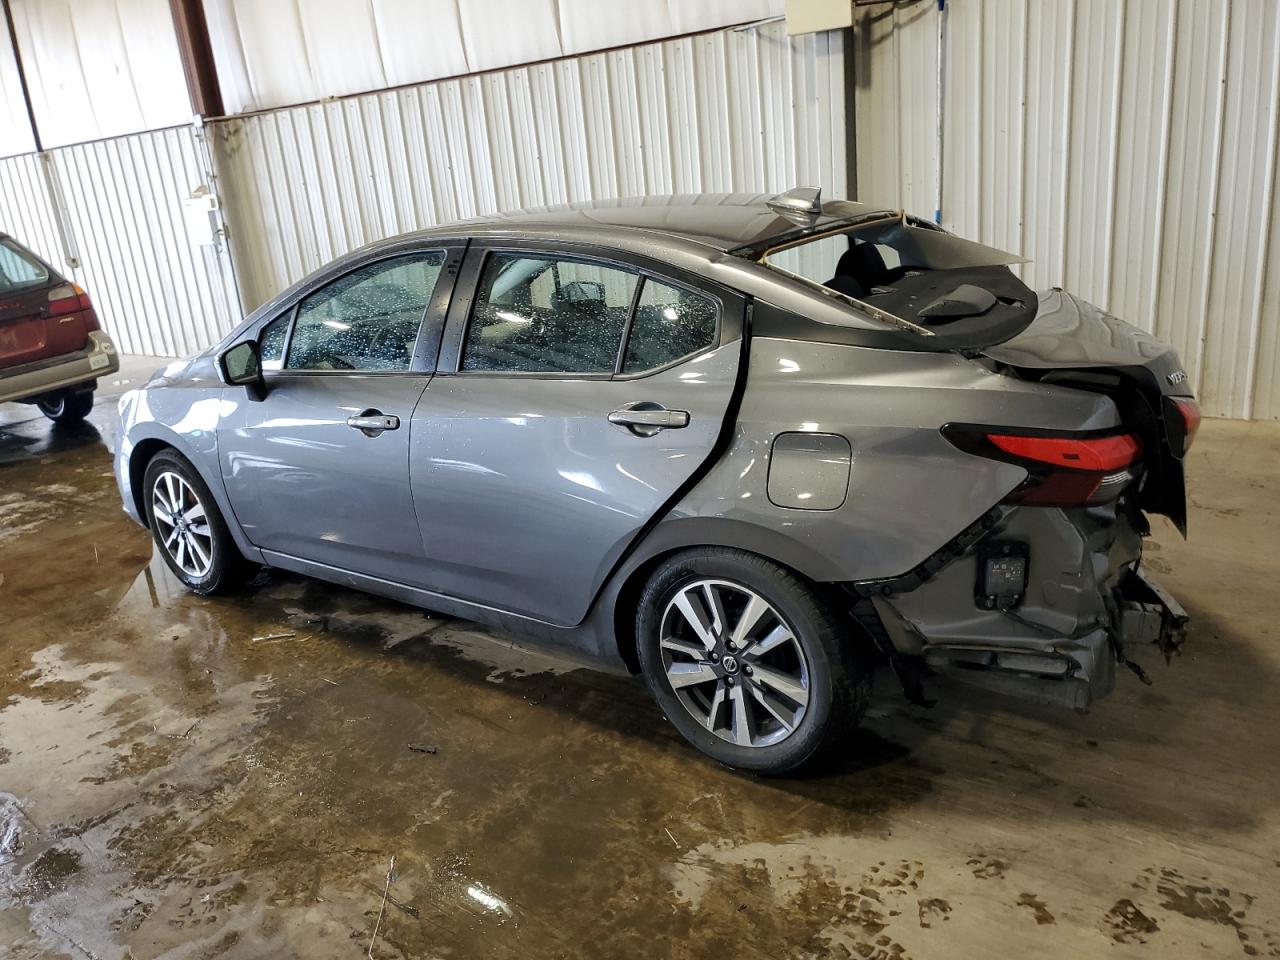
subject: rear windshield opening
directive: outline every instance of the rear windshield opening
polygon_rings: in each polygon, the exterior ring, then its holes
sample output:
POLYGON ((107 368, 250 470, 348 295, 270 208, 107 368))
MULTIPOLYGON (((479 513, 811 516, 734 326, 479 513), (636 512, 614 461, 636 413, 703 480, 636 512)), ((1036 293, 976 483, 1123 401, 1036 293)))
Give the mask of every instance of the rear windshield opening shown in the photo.
POLYGON ((0 295, 40 288, 49 282, 49 272, 40 262, 11 240, 0 238, 0 295))
POLYGON ((961 238, 925 224, 895 215, 767 251, 762 260, 768 266, 804 280, 826 293, 869 309, 872 315, 925 336, 986 340, 995 333, 1027 325, 1035 316, 1038 298, 1008 267, 1025 259, 961 238))

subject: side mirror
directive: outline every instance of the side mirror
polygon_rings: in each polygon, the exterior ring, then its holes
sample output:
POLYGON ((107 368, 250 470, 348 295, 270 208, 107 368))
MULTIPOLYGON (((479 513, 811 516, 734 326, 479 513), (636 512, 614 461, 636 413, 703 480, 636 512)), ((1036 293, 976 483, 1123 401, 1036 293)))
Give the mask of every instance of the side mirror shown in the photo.
POLYGON ((230 385, 244 385, 254 399, 261 399, 265 394, 265 381, 262 373, 259 349, 256 340, 247 340, 235 345, 219 356, 218 361, 219 370, 224 382, 230 385))

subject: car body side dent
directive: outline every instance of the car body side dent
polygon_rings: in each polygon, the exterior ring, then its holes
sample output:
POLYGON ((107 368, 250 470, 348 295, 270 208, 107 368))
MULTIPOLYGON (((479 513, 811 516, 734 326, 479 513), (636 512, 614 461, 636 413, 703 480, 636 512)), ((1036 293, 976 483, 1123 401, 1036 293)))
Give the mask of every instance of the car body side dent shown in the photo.
MULTIPOLYGON (((852 581, 897 576, 912 569, 990 509, 1025 478, 1025 469, 961 453, 941 435, 940 428, 950 420, 1082 430, 1117 426, 1117 410, 1107 397, 1076 390, 1029 384, 998 375, 957 355, 891 351, 765 338, 753 338, 747 388, 731 445, 714 469, 669 512, 670 519, 713 518, 735 521, 738 529, 760 528, 762 548, 771 542, 804 562, 791 564, 814 581, 852 581), (775 506, 768 498, 767 477, 771 447, 777 434, 791 431, 839 435, 849 440, 852 454, 848 495, 838 510, 809 510, 775 506)), ((768 549, 756 551, 787 563, 768 549)))

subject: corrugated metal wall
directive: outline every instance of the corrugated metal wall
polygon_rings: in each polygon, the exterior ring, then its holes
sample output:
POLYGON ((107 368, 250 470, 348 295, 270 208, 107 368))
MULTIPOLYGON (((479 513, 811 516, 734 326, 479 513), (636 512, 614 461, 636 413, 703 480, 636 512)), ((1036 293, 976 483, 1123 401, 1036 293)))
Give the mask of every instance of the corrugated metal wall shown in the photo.
POLYGON ((941 202, 941 223, 961 234, 1030 256, 1022 275, 1036 287, 1063 286, 1176 344, 1209 416, 1280 418, 1280 205, 1275 192, 1280 87, 1280 3, 1262 0, 949 0, 941 16, 932 0, 865 8, 855 36, 859 192, 863 198, 904 204, 910 211, 930 217, 941 202), (937 162, 939 17, 944 27, 942 158, 937 162))
MULTIPOLYGON (((167 0, 8 0, 41 144, 50 147, 187 123, 192 112, 186 89, 180 55, 167 0)), ((0 23, 0 157, 31 150, 34 146, 17 74, 8 47, 8 32, 0 23)))
POLYGON ((63 273, 70 275, 59 238, 54 208, 44 167, 49 162, 47 158, 32 153, 0 160, 0 230, 16 237, 63 273))
MULTIPOLYGON (((783 14, 784 0, 628 0, 625 4, 586 0, 340 0, 263 3, 259 0, 202 0, 226 110, 236 114, 295 105, 611 49, 738 25, 783 14)), ((77 0, 99 5, 121 0, 77 0)))
POLYGON ((217 156, 245 304, 254 307, 321 264, 365 242, 438 223, 503 210, 589 199, 683 192, 777 191, 801 184, 821 184, 832 197, 846 195, 844 60, 839 33, 788 39, 779 23, 756 28, 732 30, 240 118, 216 124, 217 156))
POLYGON ((181 202, 197 186, 209 181, 199 142, 192 128, 175 128, 69 147, 47 152, 0 159, 0 227, 13 234, 90 292, 103 324, 122 351, 162 356, 190 354, 217 340, 242 317, 226 247, 192 245, 187 235, 181 202), (50 194, 59 194, 65 209, 64 226, 70 252, 65 251, 54 211, 58 198, 50 194), (44 175, 41 164, 48 164, 50 177, 44 175))

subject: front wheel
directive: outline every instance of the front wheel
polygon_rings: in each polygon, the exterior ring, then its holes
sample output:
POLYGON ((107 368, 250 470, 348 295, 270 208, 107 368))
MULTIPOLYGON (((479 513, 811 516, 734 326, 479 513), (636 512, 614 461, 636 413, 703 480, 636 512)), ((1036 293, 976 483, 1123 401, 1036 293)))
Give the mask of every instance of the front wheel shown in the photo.
POLYGON ((782 774, 795 770, 845 739, 865 712, 870 690, 870 667, 860 655, 850 628, 816 593, 812 585, 769 560, 739 550, 704 548, 681 553, 663 562, 653 574, 642 596, 637 622, 639 659, 646 683, 669 720, 697 749, 730 766, 767 774, 782 774))
POLYGON ((148 521, 154 540, 170 570, 192 591, 205 595, 227 592, 243 583, 250 566, 239 551, 209 489, 192 466, 176 452, 167 450, 159 453, 148 463, 144 480, 148 521))
POLYGON ((56 423, 71 423, 83 421, 92 410, 94 401, 94 391, 86 391, 70 392, 64 391, 52 396, 35 401, 38 407, 45 416, 56 423))

